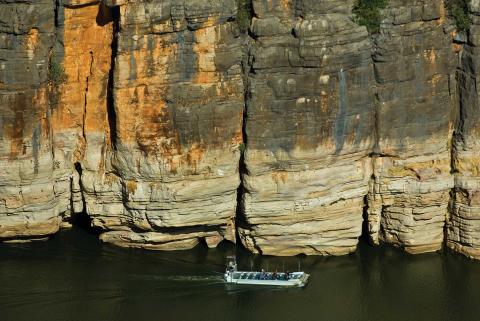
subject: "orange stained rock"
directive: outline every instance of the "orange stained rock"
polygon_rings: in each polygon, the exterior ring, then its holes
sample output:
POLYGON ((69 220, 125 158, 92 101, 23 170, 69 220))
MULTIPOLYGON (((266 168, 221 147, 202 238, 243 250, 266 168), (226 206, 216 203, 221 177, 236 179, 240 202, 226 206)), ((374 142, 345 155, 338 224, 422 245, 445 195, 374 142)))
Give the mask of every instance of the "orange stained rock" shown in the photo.
POLYGON ((440 12, 440 17, 437 21, 437 24, 441 25, 445 24, 447 15, 446 9, 442 2, 442 4, 439 7, 440 12))
POLYGON ((237 127, 237 130, 231 140, 232 147, 233 146, 238 146, 243 143, 244 143, 243 138, 243 131, 242 127, 243 119, 243 110, 240 110, 238 114, 239 123, 237 127))
POLYGON ((137 183, 136 181, 132 181, 130 180, 126 182, 126 187, 129 194, 134 194, 137 188, 137 183))
POLYGON ((290 8, 291 0, 281 0, 282 4, 282 9, 286 12, 284 13, 289 12, 290 8))
POLYGON ((27 55, 30 60, 35 56, 35 52, 37 49, 39 44, 38 29, 34 28, 28 32, 26 39, 26 43, 25 43, 27 55))
POLYGON ((436 74, 434 75, 433 75, 430 81, 432 86, 432 87, 436 87, 437 85, 441 80, 444 76, 445 75, 440 74, 436 74))
POLYGON ((152 86, 139 86, 132 88, 127 88, 119 89, 116 94, 118 105, 118 113, 117 117, 118 127, 118 134, 123 144, 137 144, 142 151, 147 155, 161 155, 165 156, 178 154, 180 151, 178 135, 174 129, 172 121, 167 107, 163 99, 165 95, 165 89, 152 86))
POLYGON ((194 143, 189 149, 187 155, 187 162, 189 166, 194 168, 195 169, 196 169, 202 158, 204 154, 205 150, 205 149, 202 145, 198 143, 194 143))
POLYGON ((435 49, 425 49, 423 55, 425 60, 432 64, 435 64, 436 62, 436 56, 435 49))
POLYGON ((284 184, 286 183, 288 177, 288 173, 286 172, 273 172, 271 175, 273 180, 274 180, 277 185, 281 182, 284 184))
POLYGON ((454 52, 457 53, 461 52, 463 50, 463 46, 461 44, 455 43, 453 45, 454 52))
MULTIPOLYGON (((179 46, 174 33, 169 33, 160 35, 152 34, 145 34, 136 23, 135 25, 126 27, 134 30, 129 30, 134 36, 127 39, 122 39, 119 41, 128 41, 133 43, 130 47, 135 49, 121 54, 117 57, 118 61, 118 79, 117 84, 121 87, 134 86, 139 82, 144 85, 167 83, 167 76, 169 73, 169 68, 175 65, 178 54, 179 46)), ((124 6, 119 8, 121 17, 125 17, 125 15, 129 15, 128 10, 129 6, 124 6)), ((128 19, 121 19, 122 22, 128 19)))
MULTIPOLYGON (((52 115, 52 126, 54 133, 69 131, 75 132, 79 135, 79 140, 84 139, 80 137, 92 132, 98 132, 105 134, 108 130, 107 107, 107 92, 108 78, 111 66, 111 44, 113 36, 113 25, 109 14, 109 10, 101 5, 92 5, 74 8, 65 7, 64 34, 64 55, 63 64, 67 78, 66 83, 60 86, 59 101, 52 115)), ((77 149, 83 149, 88 142, 78 142, 77 146, 69 146, 76 149, 75 157, 82 157, 83 152, 77 149)))
POLYGON ((215 59, 215 45, 217 41, 217 31, 215 27, 207 27, 195 31, 195 37, 196 41, 193 47, 193 51, 196 55, 197 59, 197 66, 195 83, 205 84, 218 82, 219 78, 216 72, 215 59))

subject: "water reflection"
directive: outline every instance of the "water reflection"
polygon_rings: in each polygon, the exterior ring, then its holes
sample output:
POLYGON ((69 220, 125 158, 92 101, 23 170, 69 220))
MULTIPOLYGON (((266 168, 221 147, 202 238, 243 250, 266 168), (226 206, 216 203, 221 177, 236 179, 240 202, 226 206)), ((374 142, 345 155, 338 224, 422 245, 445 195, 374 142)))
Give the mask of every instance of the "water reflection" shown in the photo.
POLYGON ((239 267, 243 269, 296 270, 299 266, 312 274, 306 289, 286 289, 225 285, 222 280, 226 256, 235 253, 235 247, 224 243, 217 249, 209 250, 203 247, 181 252, 158 252, 123 249, 100 243, 96 237, 81 230, 73 230, 61 233, 49 241, 29 244, 0 244, 0 320, 210 320, 474 320, 478 319, 480 294, 480 264, 449 252, 412 256, 390 247, 373 248, 363 243, 355 254, 341 257, 314 257, 286 258, 254 256, 241 249, 236 249, 239 267))

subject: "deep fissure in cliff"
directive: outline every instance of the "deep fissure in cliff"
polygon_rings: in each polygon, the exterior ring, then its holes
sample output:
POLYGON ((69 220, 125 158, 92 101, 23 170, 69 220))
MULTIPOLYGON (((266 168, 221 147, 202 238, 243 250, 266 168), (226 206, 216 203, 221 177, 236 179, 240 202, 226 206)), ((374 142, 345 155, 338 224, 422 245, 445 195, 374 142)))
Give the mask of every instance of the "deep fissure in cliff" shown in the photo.
POLYGON ((85 130, 87 117, 88 101, 89 85, 90 77, 92 76, 93 72, 92 67, 93 69, 94 60, 94 56, 92 51, 90 51, 90 59, 89 74, 86 78, 85 90, 84 99, 83 121, 82 132, 83 139, 84 139, 86 143, 86 134, 85 130))
MULTIPOLYGON (((248 224, 245 213, 244 195, 248 192, 244 183, 244 175, 248 174, 248 169, 245 160, 245 156, 248 146, 247 126, 248 116, 248 106, 250 90, 249 76, 252 71, 252 67, 249 62, 248 42, 252 39, 248 29, 243 28, 245 23, 238 19, 249 19, 249 26, 253 15, 253 7, 250 0, 241 0, 238 2, 239 10, 239 14, 237 15, 237 21, 241 33, 240 37, 244 38, 245 44, 245 50, 242 62, 242 75, 244 87, 243 98, 242 125, 242 142, 240 146, 239 145, 240 155, 238 169, 239 167, 240 184, 237 190, 236 212, 235 215, 236 238, 237 244, 242 244, 238 231, 238 226, 247 226, 248 224)), ((257 250, 261 253, 260 249, 257 250)))
POLYGON ((110 141, 112 146, 115 150, 117 142, 116 123, 117 123, 115 107, 114 102, 114 90, 115 66, 118 49, 118 34, 120 27, 120 7, 112 7, 110 11, 113 22, 113 29, 111 49, 111 62, 110 69, 108 77, 107 92, 107 112, 109 127, 110 141))

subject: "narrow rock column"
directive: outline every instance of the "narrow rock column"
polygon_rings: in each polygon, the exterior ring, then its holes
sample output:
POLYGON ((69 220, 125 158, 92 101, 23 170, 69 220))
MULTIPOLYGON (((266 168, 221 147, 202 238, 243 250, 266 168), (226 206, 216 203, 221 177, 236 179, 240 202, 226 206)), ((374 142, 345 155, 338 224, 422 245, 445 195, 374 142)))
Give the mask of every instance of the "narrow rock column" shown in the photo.
POLYGON ((458 75, 458 80, 460 99, 460 114, 455 136, 454 145, 453 163, 455 171, 455 188, 453 192, 453 203, 451 216, 448 226, 448 246, 456 251, 473 258, 480 259, 480 112, 478 76, 480 69, 480 2, 471 0, 470 7, 472 24, 468 32, 468 41, 464 44, 461 58, 461 65, 458 75))
POLYGON ((451 173, 451 139, 453 128, 452 118, 455 94, 454 72, 455 68, 451 36, 446 30, 448 23, 442 1, 406 1, 391 0, 383 13, 384 17, 379 34, 374 37, 374 50, 375 74, 378 85, 377 104, 377 145, 373 154, 374 176, 369 195, 368 217, 370 238, 374 244, 381 241, 405 248, 407 252, 418 253, 437 250, 442 247, 450 190, 453 186, 453 177, 451 173))
POLYGON ((72 211, 77 213, 85 210, 81 193, 81 173, 92 172, 102 177, 107 170, 111 149, 107 111, 108 86, 112 52, 111 47, 113 36, 113 19, 111 10, 98 1, 89 0, 75 1, 63 1, 63 6, 58 8, 59 31, 62 38, 62 65, 65 71, 65 79, 63 84, 59 86, 56 99, 52 111, 53 152, 56 176, 66 182, 64 189, 72 192, 71 202, 73 206, 72 211))

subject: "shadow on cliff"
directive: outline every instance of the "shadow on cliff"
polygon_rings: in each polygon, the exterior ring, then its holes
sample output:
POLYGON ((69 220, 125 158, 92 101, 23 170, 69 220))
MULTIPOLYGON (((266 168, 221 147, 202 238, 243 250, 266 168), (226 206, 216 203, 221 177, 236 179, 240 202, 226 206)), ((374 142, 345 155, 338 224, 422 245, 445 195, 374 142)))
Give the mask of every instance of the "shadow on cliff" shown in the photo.
POLYGON ((115 15, 114 9, 108 8, 104 3, 100 3, 99 6, 99 10, 96 18, 96 22, 98 26, 102 26, 102 27, 114 21, 115 15))

